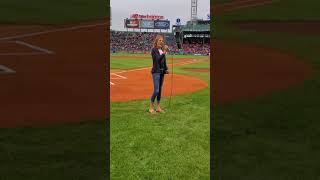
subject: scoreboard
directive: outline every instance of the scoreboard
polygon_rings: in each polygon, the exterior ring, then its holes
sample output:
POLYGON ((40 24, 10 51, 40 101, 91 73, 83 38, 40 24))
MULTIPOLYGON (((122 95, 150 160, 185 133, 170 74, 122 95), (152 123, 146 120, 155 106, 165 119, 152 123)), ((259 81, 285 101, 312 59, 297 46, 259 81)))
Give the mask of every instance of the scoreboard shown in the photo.
POLYGON ((125 28, 144 29, 170 29, 170 22, 169 20, 165 20, 163 16, 154 16, 156 15, 151 16, 147 15, 148 16, 134 14, 134 17, 132 14, 130 18, 128 18, 124 19, 124 26, 125 28), (145 18, 142 18, 140 17, 144 17, 145 18))

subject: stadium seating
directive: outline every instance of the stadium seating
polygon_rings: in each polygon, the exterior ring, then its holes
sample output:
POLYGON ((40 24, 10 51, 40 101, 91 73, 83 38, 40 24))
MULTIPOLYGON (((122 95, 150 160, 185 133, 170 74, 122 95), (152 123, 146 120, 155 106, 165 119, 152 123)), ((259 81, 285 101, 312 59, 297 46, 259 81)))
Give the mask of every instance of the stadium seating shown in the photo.
MULTIPOLYGON (((111 31, 110 38, 111 45, 110 48, 111 52, 125 51, 131 53, 148 53, 152 50, 153 42, 155 36, 160 33, 152 32, 136 32, 116 31, 111 31)), ((210 45, 207 43, 192 41, 194 42, 184 42, 182 46, 182 53, 187 54, 208 54, 210 50, 210 45)), ((169 46, 170 52, 176 54, 181 53, 176 45, 174 35, 171 33, 161 33, 165 38, 165 43, 169 46)))

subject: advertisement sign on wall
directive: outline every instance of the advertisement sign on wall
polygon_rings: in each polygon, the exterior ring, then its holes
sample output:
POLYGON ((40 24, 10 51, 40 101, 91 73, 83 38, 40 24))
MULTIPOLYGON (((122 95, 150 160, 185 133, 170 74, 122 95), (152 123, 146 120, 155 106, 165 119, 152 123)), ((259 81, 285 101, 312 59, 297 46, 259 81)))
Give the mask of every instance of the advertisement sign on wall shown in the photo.
POLYGON ((149 29, 170 29, 170 21, 168 20, 162 20, 156 19, 158 20, 142 19, 124 19, 124 27, 126 28, 149 29))
POLYGON ((170 29, 170 21, 166 20, 155 20, 154 23, 154 28, 157 29, 170 29))
POLYGON ((164 16, 158 15, 145 15, 137 14, 133 14, 129 17, 133 18, 146 19, 164 19, 164 16))
POLYGON ((154 20, 141 20, 140 23, 140 28, 145 29, 154 29, 154 20))
POLYGON ((137 19, 125 19, 125 28, 139 28, 139 21, 141 20, 137 19))

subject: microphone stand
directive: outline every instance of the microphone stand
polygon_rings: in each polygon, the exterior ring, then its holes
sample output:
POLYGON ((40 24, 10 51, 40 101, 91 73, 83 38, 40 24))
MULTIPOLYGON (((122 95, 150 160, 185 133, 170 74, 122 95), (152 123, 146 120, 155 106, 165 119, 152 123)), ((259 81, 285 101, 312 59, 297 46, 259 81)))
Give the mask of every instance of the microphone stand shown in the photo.
MULTIPOLYGON (((171 54, 171 84, 170 87, 171 85, 170 89, 171 87, 170 91, 171 89, 170 93, 169 102, 168 108, 171 108, 171 102, 173 91, 173 54, 171 54)), ((170 53, 170 50, 169 51, 170 53)))

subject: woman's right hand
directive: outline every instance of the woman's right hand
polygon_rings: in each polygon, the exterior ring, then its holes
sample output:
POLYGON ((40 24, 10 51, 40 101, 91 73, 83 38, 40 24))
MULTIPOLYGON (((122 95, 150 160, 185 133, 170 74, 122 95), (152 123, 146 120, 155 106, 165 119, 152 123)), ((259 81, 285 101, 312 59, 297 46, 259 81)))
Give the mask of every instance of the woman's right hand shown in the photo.
POLYGON ((164 49, 163 52, 166 56, 167 52, 166 49, 165 51, 164 49))
POLYGON ((169 49, 169 48, 166 44, 164 47, 165 52, 166 51, 170 50, 169 49))
POLYGON ((166 45, 165 44, 165 49, 166 53, 166 55, 169 50, 168 46, 166 45))

